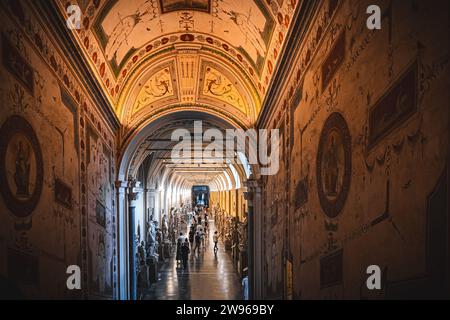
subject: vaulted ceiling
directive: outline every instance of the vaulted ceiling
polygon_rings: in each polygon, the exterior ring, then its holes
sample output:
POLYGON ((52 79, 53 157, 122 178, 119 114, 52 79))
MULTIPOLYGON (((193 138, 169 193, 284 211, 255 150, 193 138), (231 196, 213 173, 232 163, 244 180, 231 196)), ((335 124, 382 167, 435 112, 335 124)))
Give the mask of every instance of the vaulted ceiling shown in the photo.
MULTIPOLYGON (((296 8, 297 0, 77 0, 82 12, 82 28, 74 33, 93 74, 97 78, 123 126, 125 133, 144 127, 149 121, 176 111, 191 111, 204 112, 224 118, 240 127, 250 127, 255 123, 278 60, 296 8)), ((59 0, 59 11, 67 17, 67 0, 59 0)))

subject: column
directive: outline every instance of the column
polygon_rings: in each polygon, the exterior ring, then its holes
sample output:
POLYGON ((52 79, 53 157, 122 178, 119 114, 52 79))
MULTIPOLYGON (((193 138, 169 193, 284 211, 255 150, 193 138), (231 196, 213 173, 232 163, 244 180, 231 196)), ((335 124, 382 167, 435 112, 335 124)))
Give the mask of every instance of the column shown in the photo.
POLYGON ((261 247, 262 242, 261 235, 262 237, 261 212, 261 190, 259 181, 255 180, 249 180, 246 182, 247 192, 243 193, 248 203, 248 214, 247 218, 248 224, 248 269, 249 291, 249 299, 261 299, 261 271, 262 263, 261 259, 262 245, 261 247))
POLYGON ((116 191, 116 209, 117 207, 116 216, 116 236, 117 258, 117 273, 118 277, 117 282, 117 294, 116 298, 120 300, 125 300, 129 299, 129 289, 128 287, 129 283, 128 256, 128 248, 127 244, 128 242, 127 214, 128 209, 127 204, 126 194, 128 186, 128 182, 122 181, 115 181, 116 191))
POLYGON ((143 208, 142 206, 143 213, 142 211, 143 219, 143 223, 141 231, 141 241, 146 241, 147 239, 147 230, 146 225, 148 221, 148 215, 147 213, 149 212, 148 207, 149 209, 148 196, 148 191, 150 191, 146 188, 144 188, 142 194, 142 198, 143 208))
POLYGON ((136 212, 136 203, 139 194, 136 189, 139 183, 137 182, 130 182, 128 197, 129 202, 128 213, 128 223, 129 245, 129 257, 130 279, 130 300, 137 300, 137 273, 136 250, 136 230, 135 226, 136 212))
POLYGON ((253 280, 254 288, 254 293, 253 298, 258 300, 262 299, 262 283, 263 249, 262 245, 263 243, 263 226, 262 221, 263 217, 262 212, 262 191, 260 182, 258 181, 254 187, 253 215, 254 215, 254 255, 254 282, 253 280))

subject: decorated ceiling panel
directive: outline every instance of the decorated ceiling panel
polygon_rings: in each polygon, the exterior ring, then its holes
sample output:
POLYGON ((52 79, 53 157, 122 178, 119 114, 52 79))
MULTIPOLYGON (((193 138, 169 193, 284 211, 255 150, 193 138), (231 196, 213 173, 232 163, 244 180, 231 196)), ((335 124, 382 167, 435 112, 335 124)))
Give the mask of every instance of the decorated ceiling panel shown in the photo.
POLYGON ((249 114, 246 100, 240 93, 235 84, 227 78, 225 74, 211 66, 206 65, 202 73, 204 77, 200 81, 203 82, 199 96, 204 96, 211 99, 216 99, 224 103, 224 108, 228 104, 233 106, 246 115, 249 114))
POLYGON ((169 103, 178 101, 178 93, 177 86, 173 85, 173 81, 176 77, 174 69, 172 64, 164 66, 151 74, 151 76, 144 84, 140 83, 138 84, 141 88, 138 94, 134 107, 133 113, 138 112, 140 109, 148 107, 153 108, 154 104, 158 102, 164 102, 169 103))
MULTIPOLYGON (((178 55, 173 74, 170 69, 160 69, 144 84, 137 100, 136 107, 127 111, 133 113, 158 101, 162 103, 166 98, 178 95, 180 103, 195 102, 201 96, 234 105, 242 113, 254 116, 258 112, 278 59, 295 10, 297 0, 77 0, 83 12, 83 29, 74 32, 93 70, 96 74, 120 117, 124 96, 128 95, 126 88, 134 85, 140 76, 137 70, 144 70, 143 65, 153 64, 167 55, 180 53, 178 47, 185 45, 197 46, 197 54, 178 55), (246 82, 238 84, 218 70, 211 67, 199 77, 200 67, 199 54, 214 57, 226 68, 238 73, 240 80, 246 82), (249 112, 250 106, 255 106, 253 112, 249 112), (243 95, 242 88, 246 88, 247 92, 243 95), (249 95, 253 101, 247 101, 249 95), (200 79, 205 80, 200 84, 200 79)), ((66 1, 59 0, 61 12, 66 15, 66 1)))

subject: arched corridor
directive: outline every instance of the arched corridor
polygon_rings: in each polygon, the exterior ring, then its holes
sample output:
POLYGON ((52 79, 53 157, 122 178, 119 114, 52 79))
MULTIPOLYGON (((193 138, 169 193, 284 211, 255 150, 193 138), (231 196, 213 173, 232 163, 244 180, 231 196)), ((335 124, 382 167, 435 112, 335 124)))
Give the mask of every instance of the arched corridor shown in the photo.
MULTIPOLYGON (((148 124, 130 141, 123 154, 119 174, 122 178, 122 182, 116 182, 119 220, 119 245, 122 264, 118 266, 124 270, 130 268, 140 270, 134 275, 124 271, 119 278, 123 289, 121 293, 125 297, 135 298, 154 295, 158 292, 165 292, 173 285, 174 275, 173 263, 176 253, 176 241, 180 233, 188 234, 187 226, 192 223, 195 207, 206 209, 197 213, 202 217, 207 212, 213 215, 219 224, 218 235, 222 243, 227 243, 227 253, 221 251, 219 255, 224 261, 226 269, 208 266, 212 259, 209 253, 203 262, 203 254, 197 268, 206 269, 211 276, 205 280, 208 285, 225 271, 230 276, 218 281, 222 286, 234 288, 230 291, 226 290, 221 294, 216 290, 217 298, 234 297, 241 290, 239 278, 243 277, 244 269, 248 268, 248 202, 243 195, 247 192, 246 183, 259 168, 248 163, 245 149, 233 140, 230 149, 225 149, 229 133, 241 128, 236 128, 224 118, 192 110, 188 111, 176 112, 163 116, 148 124), (204 188, 207 195, 208 205, 194 197, 194 188, 204 188), (155 274, 162 275, 157 282, 155 274), (231 152, 231 157, 226 157, 226 152, 231 152), (151 288, 152 281, 157 288, 151 288), (233 277, 232 283, 226 283, 233 277), (130 256, 130 252, 136 253, 130 256)), ((192 297, 208 298, 204 287, 197 292, 192 291, 192 297)), ((196 287, 188 281, 181 285, 180 290, 188 290, 183 286, 196 287)), ((195 277, 190 267, 189 276, 187 280, 195 277)), ((211 245, 213 233, 207 239, 211 245)), ((203 281, 201 276, 197 281, 203 281)))
POLYGON ((205 249, 198 253, 194 254, 189 258, 188 267, 184 269, 177 265, 174 255, 160 270, 157 285, 151 287, 144 295, 143 299, 166 300, 239 300, 243 298, 241 284, 240 280, 233 263, 232 258, 225 250, 223 242, 219 244, 220 249, 214 254, 213 234, 216 230, 213 219, 211 222, 211 228, 209 237, 205 241, 205 249))
POLYGON ((4 0, 0 2, 0 280, 0 298, 29 299, 192 300, 397 299, 448 298, 450 293, 449 144, 449 84, 448 1, 398 1, 340 0, 307 1, 299 0, 4 0), (214 240, 220 247, 215 255, 214 240))

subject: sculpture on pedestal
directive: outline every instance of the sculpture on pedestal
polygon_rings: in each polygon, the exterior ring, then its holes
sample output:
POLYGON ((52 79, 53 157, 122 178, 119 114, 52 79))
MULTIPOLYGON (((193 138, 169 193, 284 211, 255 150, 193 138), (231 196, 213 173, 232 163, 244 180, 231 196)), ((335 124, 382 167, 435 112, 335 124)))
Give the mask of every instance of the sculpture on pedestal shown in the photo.
POLYGON ((157 247, 158 245, 156 237, 157 237, 157 221, 154 220, 154 218, 153 214, 152 214, 149 221, 146 223, 147 229, 147 253, 149 257, 153 257, 158 254, 157 253, 157 247))
POLYGON ((161 230, 162 234, 162 241, 164 241, 168 239, 168 236, 169 234, 167 217, 164 213, 162 220, 161 230))

